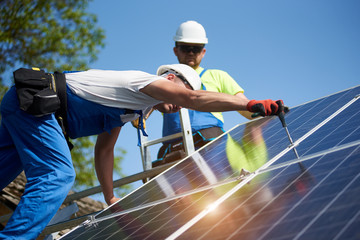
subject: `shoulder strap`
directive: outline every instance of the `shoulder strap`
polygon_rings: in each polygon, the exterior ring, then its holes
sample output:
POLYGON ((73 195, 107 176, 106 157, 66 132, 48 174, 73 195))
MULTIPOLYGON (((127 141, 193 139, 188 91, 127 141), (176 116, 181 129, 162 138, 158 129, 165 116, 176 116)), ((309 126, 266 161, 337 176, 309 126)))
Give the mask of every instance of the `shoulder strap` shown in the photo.
MULTIPOLYGON (((200 79, 203 75, 207 70, 208 69, 203 69, 199 75, 200 77, 200 79)), ((206 90, 206 88, 204 84, 202 83, 201 83, 203 91, 204 90, 206 90)))
POLYGON ((203 74, 207 71, 207 69, 203 69, 201 73, 199 74, 200 78, 201 78, 203 74))

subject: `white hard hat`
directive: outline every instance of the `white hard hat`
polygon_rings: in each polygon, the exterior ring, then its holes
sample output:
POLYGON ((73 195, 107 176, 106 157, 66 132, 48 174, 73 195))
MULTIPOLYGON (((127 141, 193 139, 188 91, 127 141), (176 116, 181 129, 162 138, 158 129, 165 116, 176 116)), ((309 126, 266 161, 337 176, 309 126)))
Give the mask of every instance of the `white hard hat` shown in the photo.
POLYGON ((202 25, 195 21, 186 21, 180 25, 176 32, 176 34, 173 39, 176 42, 192 43, 199 44, 206 44, 208 43, 208 39, 207 39, 205 30, 202 25))
POLYGON ((187 82, 188 80, 188 82, 193 89, 193 90, 197 90, 201 89, 201 81, 198 73, 192 68, 187 65, 183 64, 172 64, 170 65, 163 65, 159 67, 157 71, 157 75, 161 75, 168 71, 172 71, 184 77, 187 82))

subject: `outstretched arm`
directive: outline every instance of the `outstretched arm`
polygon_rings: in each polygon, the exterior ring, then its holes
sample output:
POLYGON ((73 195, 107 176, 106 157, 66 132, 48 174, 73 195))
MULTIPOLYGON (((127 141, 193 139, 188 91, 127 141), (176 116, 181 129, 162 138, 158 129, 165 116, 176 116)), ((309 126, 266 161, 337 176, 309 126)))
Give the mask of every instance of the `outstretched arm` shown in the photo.
POLYGON ((98 179, 100 183, 104 196, 106 203, 110 205, 119 199, 114 196, 113 189, 113 176, 114 154, 114 147, 121 129, 121 126, 116 128, 112 129, 110 135, 108 132, 104 132, 98 135, 95 147, 95 167, 98 179))
POLYGON ((248 100, 239 98, 232 95, 227 94, 208 91, 198 90, 194 91, 188 89, 184 87, 179 87, 179 85, 167 80, 158 80, 153 82, 142 89, 140 91, 156 99, 169 103, 195 110, 199 111, 210 112, 232 111, 236 110, 237 111, 246 110, 247 103, 249 102, 248 100))
POLYGON ((278 114, 278 106, 276 102, 270 99, 264 100, 249 100, 246 98, 240 98, 236 96, 223 93, 199 90, 191 90, 174 83, 168 80, 156 80, 140 90, 140 91, 152 97, 165 103, 170 103, 179 106, 199 111, 208 112, 242 111, 257 112, 262 116, 266 116, 278 114))
POLYGON ((143 88, 140 91, 152 97, 165 103, 169 103, 199 111, 208 112, 242 111, 257 112, 262 116, 266 116, 278 114, 278 104, 274 101, 270 99, 264 100, 249 100, 246 98, 241 98, 236 96, 223 93, 199 90, 194 91, 184 87, 180 87, 179 85, 167 80, 157 80, 143 88))

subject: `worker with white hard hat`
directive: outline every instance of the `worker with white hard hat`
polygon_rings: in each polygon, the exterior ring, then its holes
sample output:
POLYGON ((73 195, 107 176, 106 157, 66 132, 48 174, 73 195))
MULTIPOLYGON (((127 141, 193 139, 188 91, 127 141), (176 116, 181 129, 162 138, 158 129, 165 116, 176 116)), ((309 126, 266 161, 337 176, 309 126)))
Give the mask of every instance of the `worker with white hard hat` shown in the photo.
MULTIPOLYGON (((214 92, 226 93, 234 96, 241 101, 248 101, 248 98, 244 95, 244 91, 232 77, 225 71, 214 69, 206 69, 199 66, 206 53, 205 45, 209 42, 204 27, 196 21, 187 21, 180 24, 173 39, 175 42, 174 52, 180 64, 185 64, 193 68, 201 78, 202 85, 202 89, 214 92)), ((202 112, 189 110, 190 120, 194 137, 195 147, 199 148, 224 132, 223 128, 224 120, 221 112, 202 112)), ((177 160, 177 157, 174 158, 170 156, 184 156, 181 154, 169 154, 173 151, 184 151, 183 147, 179 148, 181 140, 176 141, 167 142, 160 148, 157 161, 153 162, 153 166, 156 166, 177 160)), ((164 114, 163 125, 163 137, 168 136, 182 131, 179 114, 177 113, 164 114)), ((239 113, 250 120, 252 115, 245 111, 239 111, 239 113)))
MULTIPOLYGON (((75 138, 93 135, 98 135, 95 147, 95 167, 107 204, 114 204, 118 199, 113 194, 113 182, 114 146, 123 125, 128 122, 140 117, 152 108, 157 109, 165 113, 177 112, 181 106, 199 111, 233 111, 246 110, 267 115, 277 114, 277 103, 271 100, 250 101, 226 94, 215 93, 199 90, 201 86, 200 77, 191 67, 183 64, 161 65, 155 75, 140 71, 89 70, 85 71, 68 73, 63 75, 67 88, 65 93, 67 100, 67 133, 70 138, 75 138)), ((11 87, 4 97, 1 103, 0 150, 0 189, 6 187, 24 169, 27 179, 27 183, 20 202, 4 230, 0 231, 0 239, 35 239, 50 221, 64 200, 73 184, 75 175, 67 142, 54 113, 37 116, 22 107, 19 97, 23 88, 39 81, 48 81, 42 77, 34 81, 34 76, 38 76, 38 70, 30 70, 29 85, 18 85, 11 87)), ((43 102, 36 102, 36 108, 40 104, 48 105, 45 97, 43 102)), ((22 80, 27 80, 26 76, 21 75, 22 80)), ((43 76, 50 76, 48 72, 43 76)))

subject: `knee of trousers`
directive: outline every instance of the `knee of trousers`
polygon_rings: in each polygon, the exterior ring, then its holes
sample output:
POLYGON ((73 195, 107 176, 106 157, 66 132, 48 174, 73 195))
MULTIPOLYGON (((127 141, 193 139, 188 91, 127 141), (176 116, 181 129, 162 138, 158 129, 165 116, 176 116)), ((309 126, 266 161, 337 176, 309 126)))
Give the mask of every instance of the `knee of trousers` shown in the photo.
POLYGON ((62 182, 67 183, 72 186, 75 180, 76 174, 74 169, 72 166, 67 168, 62 168, 58 173, 59 180, 62 182))
POLYGON ((57 186, 58 190, 66 192, 70 190, 74 183, 76 175, 74 168, 71 166, 62 166, 62 167, 56 170, 55 173, 55 178, 52 182, 53 185, 57 186))

